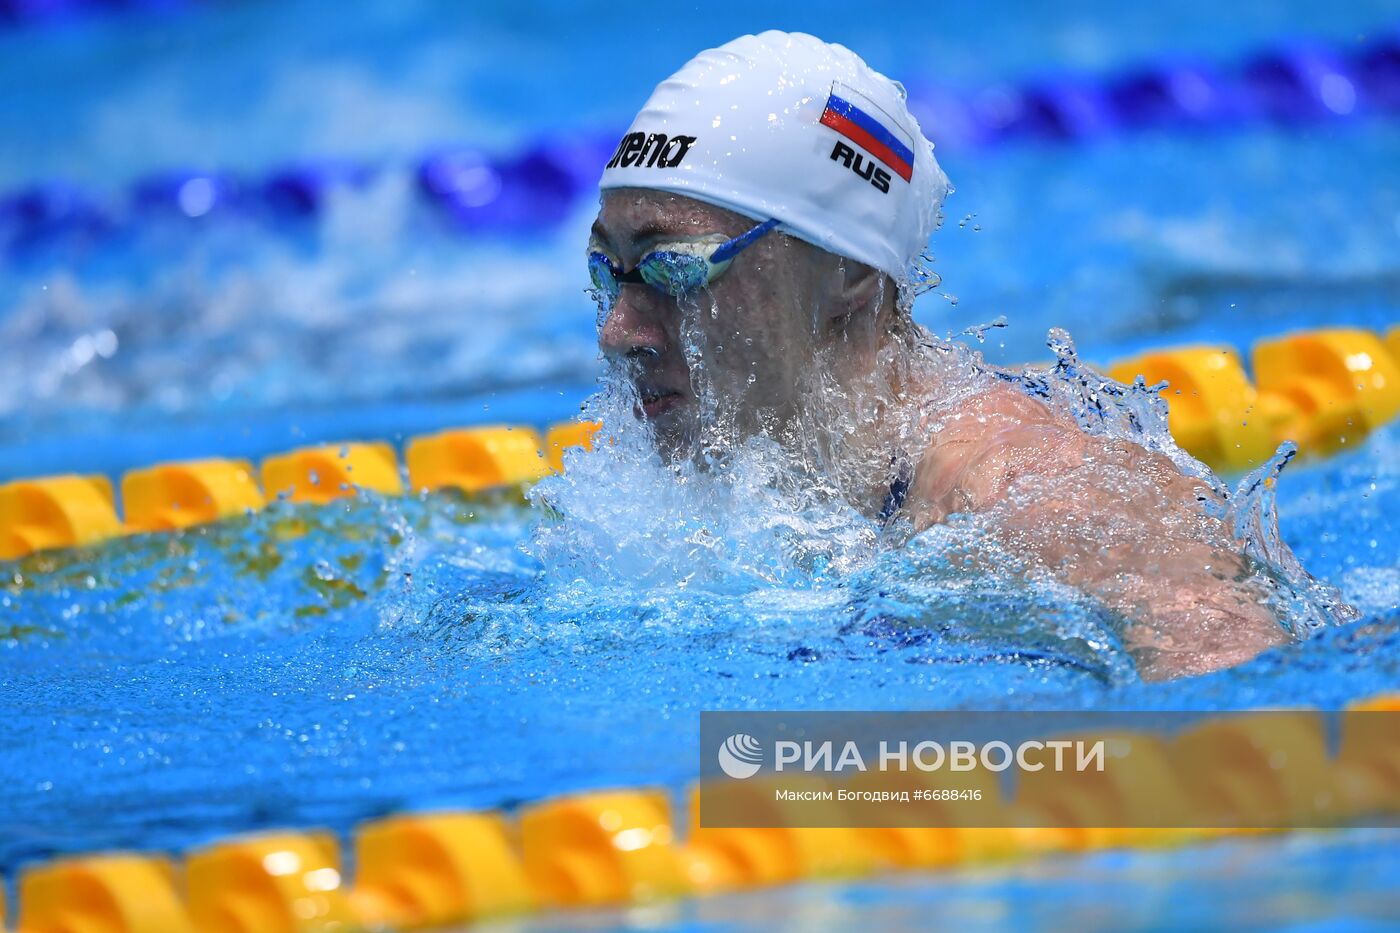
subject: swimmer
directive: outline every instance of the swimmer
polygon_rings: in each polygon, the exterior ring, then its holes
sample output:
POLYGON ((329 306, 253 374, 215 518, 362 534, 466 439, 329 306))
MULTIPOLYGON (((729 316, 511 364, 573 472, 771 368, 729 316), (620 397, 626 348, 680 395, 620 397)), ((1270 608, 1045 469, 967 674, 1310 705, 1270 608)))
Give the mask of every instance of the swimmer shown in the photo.
POLYGON ((715 459, 727 445, 761 434, 830 469, 846 497, 877 522, 904 521, 914 533, 956 516, 982 516, 1008 551, 1103 602, 1127 619, 1126 640, 1144 679, 1163 679, 1233 666, 1290 639, 1267 603, 1267 594, 1225 526, 1204 504, 1220 499, 1202 480, 1183 474, 1168 458, 1125 441, 1095 436, 1007 381, 973 371, 972 356, 948 352, 909 316, 919 264, 950 187, 899 86, 847 49, 806 35, 774 32, 740 38, 696 57, 656 88, 602 171, 600 208, 588 247, 589 270, 599 305, 599 344, 607 360, 628 374, 643 418, 666 458, 715 459))

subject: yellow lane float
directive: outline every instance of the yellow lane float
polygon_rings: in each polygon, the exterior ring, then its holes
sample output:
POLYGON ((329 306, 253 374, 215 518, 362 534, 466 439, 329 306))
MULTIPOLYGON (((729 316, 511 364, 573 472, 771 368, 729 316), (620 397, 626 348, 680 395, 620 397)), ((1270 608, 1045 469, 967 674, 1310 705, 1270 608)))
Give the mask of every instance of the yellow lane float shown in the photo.
POLYGON ((521 860, 511 847, 505 820, 493 813, 407 814, 379 820, 359 828, 355 838, 356 882, 350 898, 363 922, 370 927, 381 925, 407 930, 462 924, 483 918, 527 910, 534 905, 521 860))
MULTIPOLYGON (((163 856, 122 854, 63 859, 25 869, 18 882, 21 933, 351 933, 356 930, 438 928, 541 907, 632 903, 814 878, 858 877, 878 869, 973 865, 991 855, 1015 859, 1106 843, 1145 847, 1177 842, 1201 830, 1095 829, 1095 824, 1189 822, 1199 813, 1208 826, 1316 826, 1400 811, 1400 695, 1388 694, 1353 703, 1344 714, 1339 756, 1329 759, 1323 715, 1309 709, 1209 715, 1168 742, 1151 733, 1108 736, 1106 771, 1028 771, 1020 775, 1014 800, 1004 800, 990 774, 924 774, 842 779, 852 789, 979 788, 991 809, 949 816, 948 823, 1026 817, 1026 826, 1059 820, 1063 827, 906 830, 798 827, 793 803, 776 800, 773 790, 822 791, 834 786, 818 779, 788 777, 717 783, 706 790, 726 796, 706 799, 763 826, 732 828, 699 825, 697 788, 691 794, 690 838, 677 845, 668 795, 660 790, 623 790, 567 795, 525 806, 516 828, 496 813, 410 814, 373 821, 356 832, 357 881, 349 892, 342 878, 335 839, 327 834, 285 832, 230 839, 186 855, 183 885, 163 856)), ((804 822, 839 822, 845 802, 830 811, 803 809, 804 822)))
POLYGON ((663 791, 623 790, 586 793, 557 798, 527 807, 520 815, 520 836, 527 878, 543 903, 564 906, 622 904, 676 896, 691 890, 681 871, 667 797, 663 791))
POLYGON ((1205 825, 1256 827, 1318 826, 1344 819, 1327 748, 1325 726, 1319 713, 1309 710, 1243 713, 1209 718, 1176 736, 1171 745, 1172 759, 1193 811, 1211 816, 1205 825))
POLYGON ((178 897, 173 866, 163 857, 131 854, 112 854, 66 859, 27 869, 18 880, 20 911, 17 928, 24 933, 195 933, 196 929, 178 897))
POLYGON ((412 488, 428 490, 453 488, 469 494, 497 488, 519 487, 537 480, 548 473, 550 467, 541 455, 539 435, 532 429, 520 427, 492 426, 441 432, 437 434, 415 438, 407 445, 406 458, 412 488))
POLYGON ((1140 374, 1149 386, 1165 380, 1169 383, 1161 394, 1168 402, 1170 431, 1179 445, 1199 459, 1219 469, 1242 471, 1252 468, 1272 454, 1276 447, 1270 416, 1260 409, 1256 390, 1250 384, 1236 351, 1225 347, 1188 347, 1151 352, 1114 364, 1109 370, 1110 377, 1129 384, 1140 374))
POLYGON ((1339 786, 1353 812, 1359 815, 1380 814, 1392 817, 1400 811, 1400 693, 1380 695, 1351 705, 1343 712, 1340 748, 1336 765, 1339 786))
POLYGON ((601 427, 600 423, 589 421, 573 421, 555 425, 548 431, 545 442, 545 447, 548 463, 555 472, 564 473, 563 456, 567 449, 576 447, 591 450, 595 436, 601 427))
POLYGON ((283 832, 233 839, 191 853, 186 863, 189 912, 197 930, 201 933, 341 933, 360 928, 344 891, 335 840, 329 834, 283 832))
POLYGON ((1153 826, 1184 827, 1192 825, 1189 802, 1176 774, 1168 744, 1159 735, 1136 732, 1068 737, 1104 741, 1104 770, 1048 767, 1018 773, 1016 804, 1041 815, 1037 823, 1080 829, 1079 844, 1086 848, 1132 845, 1163 845, 1186 838, 1187 833, 1179 829, 1154 829, 1153 826))
POLYGON ((729 827, 703 826, 700 819, 702 787, 693 788, 690 798, 690 833, 684 848, 687 869, 700 888, 713 890, 778 884, 803 878, 853 878, 870 874, 880 861, 858 829, 845 826, 809 826, 796 823, 840 822, 842 804, 832 801, 785 802, 776 798, 777 790, 818 793, 834 789, 821 779, 785 777, 714 783, 702 789, 707 799, 717 810, 744 814, 751 826, 729 827), (823 820, 821 807, 831 808, 832 820, 823 820), (800 821, 792 810, 803 807, 800 821))
POLYGON ((304 448, 266 458, 262 464, 262 486, 268 497, 285 496, 296 502, 323 503, 354 495, 361 489, 392 495, 401 494, 403 490, 394 449, 388 443, 345 443, 304 448))
POLYGON ((1277 399, 1279 408, 1296 410, 1297 416, 1285 428, 1285 433, 1309 453, 1329 453, 1356 442, 1400 413, 1400 365, 1375 332, 1357 328, 1335 328, 1300 333, 1257 342, 1251 359, 1261 395, 1277 399))
POLYGON ((129 531, 151 532, 172 530, 216 521, 263 508, 265 499, 254 480, 252 464, 240 460, 207 459, 197 461, 166 463, 125 473, 121 483, 121 498, 126 525, 129 531))
POLYGON ((996 859, 1010 853, 1014 844, 1010 833, 999 827, 1006 821, 1005 806, 996 776, 982 767, 964 771, 876 770, 851 777, 842 783, 848 791, 892 794, 908 803, 886 803, 887 813, 908 812, 907 826, 861 826, 854 831, 878 867, 929 868, 996 859), (948 795, 946 802, 932 795, 948 795), (989 832, 974 828, 993 827, 989 832))
POLYGON ((121 534, 121 526, 116 514, 111 482, 102 476, 61 475, 30 480, 22 480, 0 485, 0 559, 15 559, 36 551, 92 544, 121 534))

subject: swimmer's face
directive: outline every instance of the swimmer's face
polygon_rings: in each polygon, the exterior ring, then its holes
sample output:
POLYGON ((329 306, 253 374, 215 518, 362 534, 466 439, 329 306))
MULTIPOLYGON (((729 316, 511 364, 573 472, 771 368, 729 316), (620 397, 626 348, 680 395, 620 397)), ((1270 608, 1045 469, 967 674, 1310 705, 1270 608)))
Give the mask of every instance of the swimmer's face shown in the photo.
MULTIPOLYGON (((724 273, 708 287, 678 299, 642 284, 625 284, 612 307, 604 307, 598 340, 603 353, 629 373, 639 398, 638 415, 651 423, 662 451, 671 456, 692 453, 698 440, 740 440, 762 430, 779 436, 802 410, 803 393, 812 391, 818 366, 837 379, 855 349, 845 324, 853 297, 869 299, 869 289, 856 296, 849 287, 855 265, 781 232, 771 232, 740 253, 724 273)), ((606 255, 620 269, 631 270, 649 252, 676 242, 736 237, 756 226, 754 219, 682 196, 639 189, 610 189, 604 193, 589 247, 606 255)))

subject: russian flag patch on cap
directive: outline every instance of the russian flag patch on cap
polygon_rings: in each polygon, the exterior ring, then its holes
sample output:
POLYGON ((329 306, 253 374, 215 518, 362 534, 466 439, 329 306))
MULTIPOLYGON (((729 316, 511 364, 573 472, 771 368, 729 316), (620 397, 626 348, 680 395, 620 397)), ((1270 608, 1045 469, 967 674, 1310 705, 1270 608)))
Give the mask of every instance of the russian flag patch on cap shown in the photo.
POLYGON ((907 182, 911 181, 914 159, 912 136, 872 101, 852 88, 835 81, 819 122, 859 145, 907 182))

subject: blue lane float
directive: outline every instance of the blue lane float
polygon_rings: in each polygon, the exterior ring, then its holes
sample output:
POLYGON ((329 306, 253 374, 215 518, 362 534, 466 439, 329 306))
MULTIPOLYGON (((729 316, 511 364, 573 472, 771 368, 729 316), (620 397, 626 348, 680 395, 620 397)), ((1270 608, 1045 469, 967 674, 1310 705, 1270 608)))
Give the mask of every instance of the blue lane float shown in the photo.
POLYGON ((416 175, 421 192, 455 228, 471 232, 484 230, 523 231, 554 224, 562 220, 582 189, 579 179, 567 170, 557 154, 536 147, 519 156, 495 159, 476 149, 461 147, 431 154, 419 163, 416 175))
POLYGON ((93 194, 78 186, 55 180, 37 182, 4 194, 0 194, 0 241, 12 255, 36 248, 85 245, 106 237, 117 227, 116 218, 93 194))
POLYGON ((129 197, 132 214, 139 216, 181 216, 193 219, 236 208, 244 198, 241 182, 229 174, 185 170, 164 172, 143 177, 131 185, 129 197))
POLYGON ((1218 70, 1205 63, 1181 60, 1126 72, 1106 84, 1106 92, 1110 105, 1121 124, 1130 129, 1143 129, 1155 127, 1180 128, 1195 126, 1222 126, 1240 114, 1233 86, 1218 70))
POLYGON ((148 10, 162 12, 197 5, 201 0, 0 0, 0 25, 13 27, 56 23, 76 19, 121 12, 136 12, 148 10))
POLYGON ((1378 107, 1392 111, 1400 111, 1400 31, 1373 45, 1356 57, 1356 74, 1365 96, 1378 107))
POLYGON ((1267 51, 1246 62, 1240 76, 1244 98, 1253 105, 1258 116, 1279 123, 1299 123, 1352 115, 1359 104, 1357 82, 1352 64, 1329 49, 1305 45, 1267 51))
POLYGON ((326 159, 295 164, 274 170, 260 186, 259 195, 269 211, 278 218, 302 218, 315 216, 323 210, 328 200, 339 190, 362 189, 372 183, 378 173, 377 167, 348 160, 326 159))
MULTIPOLYGON (((1260 50, 1227 69, 1177 56, 1104 75, 1057 74, 962 93, 919 79, 910 83, 911 109, 935 131, 937 145, 953 149, 1030 143, 1073 144, 1146 130, 1217 131, 1262 124, 1288 129, 1322 122, 1400 114, 1400 32, 1388 32, 1353 50, 1297 40, 1260 50)), ((110 202, 60 180, 43 181, 0 195, 0 250, 15 259, 35 251, 94 245, 111 234, 173 217, 211 218, 235 214, 252 217, 274 231, 320 215, 337 192, 364 188, 386 167, 339 158, 276 166, 259 178, 195 169, 158 172, 133 182, 123 197, 110 202)), ((449 230, 467 235, 534 232, 559 223, 590 192, 618 137, 615 131, 533 143, 514 153, 494 154, 469 145, 444 146, 424 154, 412 166, 416 193, 449 230)), ((15 17, 14 10, 62 12, 95 5, 74 0, 0 0, 0 14, 15 17)))

